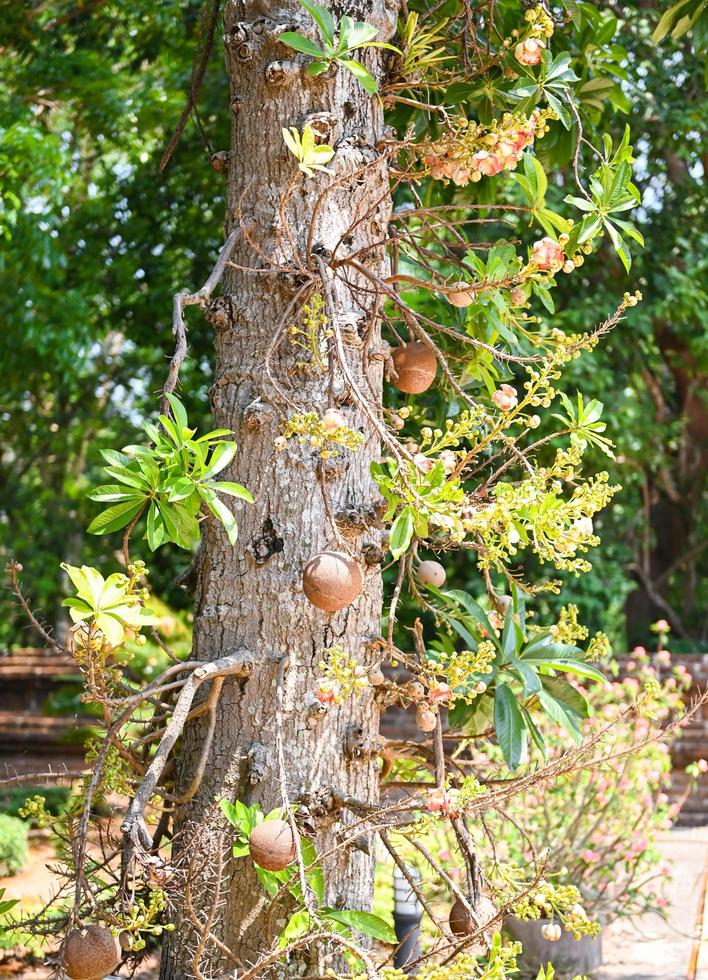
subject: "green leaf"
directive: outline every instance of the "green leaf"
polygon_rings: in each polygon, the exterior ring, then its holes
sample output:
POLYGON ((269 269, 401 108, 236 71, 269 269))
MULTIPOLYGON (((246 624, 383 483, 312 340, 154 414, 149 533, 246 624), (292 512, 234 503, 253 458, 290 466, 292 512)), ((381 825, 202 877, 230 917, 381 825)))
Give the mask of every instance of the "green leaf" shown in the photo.
POLYGON ((285 32, 279 36, 279 41, 299 52, 317 58, 326 58, 325 53, 319 47, 299 33, 295 32, 285 32))
POLYGON ((525 727, 519 706, 508 684, 502 683, 496 685, 494 704, 494 723, 495 733, 503 755, 510 770, 514 771, 520 763, 525 745, 525 727))
POLYGON ((143 473, 120 466, 110 466, 105 468, 105 472, 126 485, 142 490, 146 491, 151 489, 149 482, 145 477, 143 473))
POLYGON ((662 15, 652 35, 652 43, 657 44, 664 39, 671 29, 680 12, 691 0, 679 0, 679 2, 671 5, 662 15))
POLYGON ((543 688, 548 692, 560 703, 580 718, 589 718, 590 709, 587 701, 574 686, 561 678, 543 676, 542 681, 543 688))
POLYGON ((573 659, 553 658, 546 659, 538 658, 529 658, 525 657, 523 662, 536 666, 548 669, 554 669, 562 672, 571 673, 604 683, 606 679, 605 675, 595 667, 580 660, 573 659))
POLYGON ((545 760, 547 757, 547 751, 544 739, 541 733, 531 717, 530 712, 522 705, 521 710, 524 723, 534 743, 540 751, 545 760))
POLYGON ((239 484, 231 482, 225 482, 211 481, 208 485, 210 489, 244 500, 250 503, 254 502, 253 497, 249 491, 239 484))
POLYGON ((317 852, 313 843, 307 838, 301 836, 300 841, 301 851, 304 865, 310 869, 306 873, 307 881, 315 894, 320 904, 324 902, 325 892, 325 886, 324 873, 321 864, 317 863, 317 852))
POLYGON ((188 420, 186 410, 178 397, 171 393, 167 393, 166 396, 169 403, 172 409, 173 414, 180 431, 184 429, 188 428, 188 420))
POLYGON ((321 912, 322 917, 349 927, 360 933, 393 945, 398 942, 394 929, 385 919, 373 913, 363 911, 343 909, 342 910, 326 909, 321 912))
POLYGON ((179 501, 184 499, 190 495, 195 491, 194 481, 186 477, 183 477, 178 479, 167 488, 168 501, 173 502, 179 501))
POLYGON ((237 828, 243 837, 247 838, 255 825, 255 816, 245 804, 238 800, 233 803, 227 800, 223 799, 219 801, 220 809, 230 824, 237 828))
POLYGON ((376 81, 365 66, 356 61, 347 59, 337 59, 355 76, 367 93, 374 94, 378 92, 378 85, 376 81))
POLYGON ((378 35, 378 29, 373 25, 362 21, 353 22, 347 17, 343 17, 341 24, 342 36, 345 40, 346 50, 352 50, 364 45, 373 40, 378 35))
POLYGON ((131 461, 130 457, 123 453, 110 449, 104 449, 100 451, 105 461, 112 465, 123 466, 128 465, 131 461))
POLYGON ((150 550, 154 551, 165 541, 166 529, 160 515, 154 500, 150 505, 147 518, 146 527, 146 537, 150 550))
POLYGON ((334 42, 335 26, 333 18, 329 10, 309 0, 300 0, 301 5, 308 11, 319 27, 324 39, 332 45, 334 42))
POLYGON ((391 528, 389 540, 389 548, 394 559, 398 559, 407 549, 411 542, 414 530, 414 523, 412 511, 409 507, 405 507, 396 518, 391 528))
POLYGON ((229 465, 235 455, 237 450, 237 446, 235 442, 222 442, 217 444, 202 478, 205 479, 213 476, 229 465))
POLYGON ((525 695, 529 696, 536 693, 541 690, 541 681, 536 671, 525 661, 514 658, 511 661, 512 668, 517 671, 521 678, 525 695))
POLYGON ((324 60, 315 60, 308 65, 306 71, 309 76, 315 77, 327 71, 330 66, 330 61, 324 60))
POLYGON ((143 493, 136 489, 132 491, 126 490, 125 485, 119 484, 111 484, 97 487, 87 494, 88 499, 96 501, 125 501, 131 499, 143 499, 143 493))
POLYGON ((117 504, 100 513, 88 526, 87 532, 99 535, 110 533, 126 526, 141 510, 145 506, 145 501, 142 497, 136 501, 132 500, 117 504))
POLYGON ((302 909, 293 913, 279 937, 278 942, 279 948, 285 948, 291 942, 299 937, 307 934, 311 928, 311 921, 310 916, 306 909, 302 909))
POLYGON ((228 539, 233 546, 238 538, 238 528, 236 519, 230 510, 214 495, 210 494, 206 500, 207 505, 212 513, 223 525, 227 533, 228 539))

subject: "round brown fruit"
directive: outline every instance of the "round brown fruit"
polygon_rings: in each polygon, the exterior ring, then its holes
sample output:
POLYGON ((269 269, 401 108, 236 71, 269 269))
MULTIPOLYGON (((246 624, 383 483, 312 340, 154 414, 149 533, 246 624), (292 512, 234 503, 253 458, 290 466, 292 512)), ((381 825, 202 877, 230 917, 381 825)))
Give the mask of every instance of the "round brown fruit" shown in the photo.
POLYGON ((461 308, 471 305, 474 301, 475 297, 475 292, 464 281, 460 281, 453 286, 446 294, 447 299, 450 304, 456 307, 461 308))
POLYGON ((112 972, 121 959, 121 951, 119 943, 107 927, 96 924, 89 925, 73 929, 67 935, 64 946, 63 955, 65 972, 73 980, 101 980, 112 972))
POLYGON ((327 551, 316 555, 308 561, 303 574, 303 590, 308 600, 319 609, 332 612, 345 608, 360 594, 363 584, 362 575, 357 563, 343 553, 332 551, 327 551))
POLYGON ((428 346, 419 342, 413 342, 393 350, 392 358, 397 377, 394 384, 400 391, 413 394, 422 393, 432 385, 437 372, 437 359, 434 351, 428 346))
POLYGON ((417 570, 417 576, 420 583, 424 585, 432 585, 440 589, 445 584, 446 578, 446 573, 445 569, 439 562, 432 560, 425 560, 420 563, 417 570))
POLYGON ((285 869, 295 860, 296 848, 293 832, 289 824, 281 819, 274 819, 265 821, 255 827, 249 836, 249 846, 250 856, 257 865, 269 871, 279 871, 285 869))
POLYGON ((481 896, 476 910, 479 926, 461 900, 457 899, 452 906, 449 915, 449 926, 454 935, 459 936, 472 935, 487 924, 497 913, 496 907, 488 897, 481 896))
POLYGON ((416 712, 416 724, 422 731, 427 733, 431 732, 435 729, 437 722, 437 718, 435 713, 425 702, 418 705, 416 712))

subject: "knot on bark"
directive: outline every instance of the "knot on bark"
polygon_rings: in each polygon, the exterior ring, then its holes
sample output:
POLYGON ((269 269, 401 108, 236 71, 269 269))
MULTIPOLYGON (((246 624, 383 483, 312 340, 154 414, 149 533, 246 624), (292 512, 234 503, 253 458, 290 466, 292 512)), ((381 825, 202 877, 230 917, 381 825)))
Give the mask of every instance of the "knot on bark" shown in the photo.
POLYGON ((211 157, 211 165, 212 169, 219 173, 227 173, 229 168, 230 152, 222 150, 214 153, 211 157))
POLYGON ((264 564, 271 559, 274 555, 282 552, 284 548, 284 540, 277 534, 271 518, 266 518, 262 526, 260 535, 254 538, 248 550, 257 564, 264 564))
POLYGON ((382 749, 383 741, 380 736, 366 736, 362 727, 355 724, 348 727, 345 733, 343 741, 344 756, 353 762, 365 762, 379 755, 382 749))
POLYGON ((206 320, 217 330, 225 330, 231 328, 234 324, 234 312, 231 299, 227 296, 219 296, 214 300, 205 308, 204 313, 206 320))

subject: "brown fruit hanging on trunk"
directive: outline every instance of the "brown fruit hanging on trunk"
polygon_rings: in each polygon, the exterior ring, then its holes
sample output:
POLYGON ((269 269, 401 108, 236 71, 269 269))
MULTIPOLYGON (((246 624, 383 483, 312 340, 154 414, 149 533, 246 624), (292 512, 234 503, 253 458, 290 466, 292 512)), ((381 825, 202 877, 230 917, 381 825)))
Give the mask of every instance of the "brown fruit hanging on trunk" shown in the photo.
POLYGON ((63 953, 64 968, 68 976, 74 980, 101 980, 112 972, 121 959, 121 951, 119 943, 107 927, 96 924, 89 925, 73 929, 68 934, 65 941, 63 953))
POLYGON ((303 590, 308 600, 319 609, 332 612, 342 609, 351 604, 361 592, 363 584, 362 574, 356 562, 345 554, 333 551, 324 551, 307 561, 303 574, 303 590))
POLYGON ((256 864, 269 871, 280 871, 292 864, 296 855, 296 847, 295 840, 290 824, 280 819, 272 819, 263 822, 255 827, 249 836, 249 849, 251 857, 256 864))
POLYGON ((432 348, 420 342, 412 342, 394 350, 392 356, 394 367, 398 377, 393 384, 402 392, 414 394, 424 392, 433 384, 437 371, 437 358, 432 348))

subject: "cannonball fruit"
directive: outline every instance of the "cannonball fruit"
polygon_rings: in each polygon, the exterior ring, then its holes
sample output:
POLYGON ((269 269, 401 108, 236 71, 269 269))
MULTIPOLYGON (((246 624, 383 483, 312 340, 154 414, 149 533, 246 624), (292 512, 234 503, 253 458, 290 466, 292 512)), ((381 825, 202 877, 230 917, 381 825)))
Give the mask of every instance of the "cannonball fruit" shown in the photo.
POLYGON ((424 585, 432 585, 438 588, 442 587, 446 580, 446 572, 443 566, 439 562, 432 560, 425 560, 420 563, 417 570, 417 576, 420 583, 424 585))
POLYGON ((460 281, 453 286, 446 294, 447 299, 450 304, 459 308, 465 307, 471 305, 474 301, 475 295, 474 290, 470 289, 464 281, 460 281))
POLYGON ((427 733, 431 732, 435 729, 437 721, 436 714, 427 703, 420 703, 416 710, 416 723, 420 730, 427 733))
POLYGON ((475 910, 479 924, 475 920, 460 899, 456 900, 452 906, 449 915, 449 926, 454 935, 459 936, 469 935, 477 932, 479 928, 483 928, 497 913, 497 909, 493 902, 487 896, 481 896, 475 910))
POLYGON ((362 574, 356 562, 345 554, 333 551, 327 551, 316 555, 308 561, 303 574, 303 590, 308 600, 317 608, 330 612, 334 612, 348 606, 360 594, 363 584, 362 574))
POLYGON ((63 953, 65 971, 72 980, 101 980, 112 972, 121 959, 121 949, 118 941, 107 927, 96 924, 90 924, 79 928, 72 929, 66 937, 63 953))
POLYGON ((278 819, 264 821, 256 826, 251 833, 249 839, 249 848, 250 856, 257 865, 269 871, 280 871, 287 867, 294 861, 296 853, 295 839, 290 825, 285 821, 278 819))
POLYGON ((418 342, 413 342, 393 350, 392 358, 397 377, 394 383, 399 390, 406 393, 417 394, 425 391, 433 384, 437 371, 437 359, 434 351, 425 344, 418 342))
POLYGON ((408 681, 405 686, 405 693, 411 700, 416 702, 424 700, 425 695, 425 689, 422 683, 415 680, 408 681))

